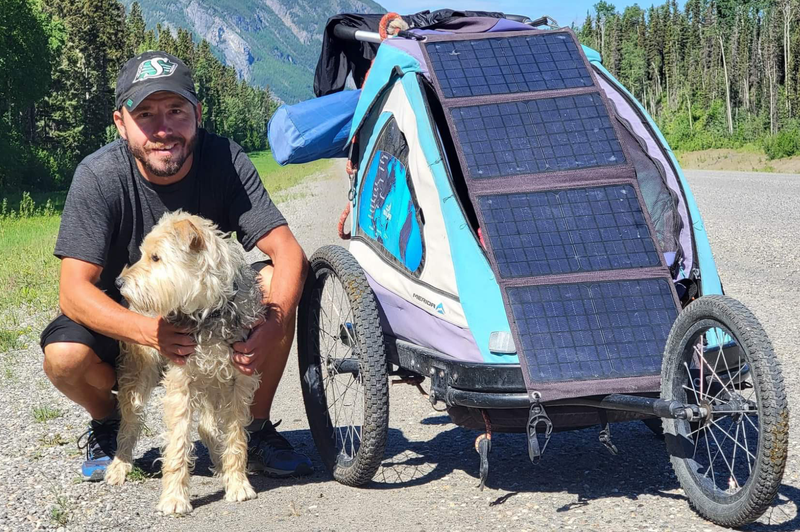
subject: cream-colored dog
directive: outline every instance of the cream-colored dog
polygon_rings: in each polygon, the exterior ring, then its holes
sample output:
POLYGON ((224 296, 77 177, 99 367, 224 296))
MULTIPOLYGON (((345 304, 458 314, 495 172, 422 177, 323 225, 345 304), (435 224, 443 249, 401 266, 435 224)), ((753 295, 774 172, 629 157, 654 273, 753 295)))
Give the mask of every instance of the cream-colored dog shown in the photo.
POLYGON ((143 423, 144 408, 150 394, 164 372, 164 418, 167 430, 162 456, 162 491, 158 509, 166 514, 184 514, 192 510, 189 498, 189 473, 194 461, 191 433, 193 413, 198 412, 198 433, 209 451, 215 473, 222 475, 227 501, 243 501, 257 497, 247 477, 247 426, 251 420, 249 409, 259 382, 259 375, 247 376, 236 369, 231 360, 233 342, 245 340, 249 328, 263 316, 264 307, 256 273, 246 262, 243 247, 231 239, 226 240, 213 223, 200 217, 179 212, 165 214, 143 241, 140 260, 122 272, 118 280, 121 292, 133 310, 151 316, 162 316, 172 323, 190 330, 198 344, 183 366, 169 361, 155 350, 134 344, 123 344, 118 373, 121 420, 116 456, 105 473, 106 483, 120 486, 132 468, 132 454, 143 423))

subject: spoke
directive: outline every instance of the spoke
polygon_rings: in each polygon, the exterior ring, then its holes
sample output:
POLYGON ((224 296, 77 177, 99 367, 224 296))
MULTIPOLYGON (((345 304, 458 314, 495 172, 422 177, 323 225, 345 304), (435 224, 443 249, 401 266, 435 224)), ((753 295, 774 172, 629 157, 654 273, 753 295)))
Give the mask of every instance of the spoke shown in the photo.
POLYGON ((705 381, 704 376, 704 371, 703 364, 705 363, 703 349, 703 337, 701 336, 699 343, 694 346, 695 355, 699 355, 698 359, 700 362, 700 396, 703 397, 703 389, 705 381), (699 344, 699 349, 697 348, 699 344))
MULTIPOLYGON (((737 449, 738 448, 734 447, 733 452, 732 461, 731 459, 732 470, 735 470, 735 462, 737 449)), ((742 423, 737 423, 736 425, 736 429, 735 440, 738 441, 739 432, 741 424, 742 423)), ((734 482, 738 485, 738 481, 735 476, 735 473, 731 473, 734 478, 734 482)))
POLYGON ((756 458, 751 452, 740 443, 733 439, 734 438, 711 418, 710 423, 717 427, 727 438, 734 442, 734 444, 738 446, 743 450, 751 457, 755 460, 756 458))
MULTIPOLYGON (((731 392, 719 378, 715 371, 713 370, 705 359, 706 358, 701 358, 701 361, 707 366, 708 366, 711 371, 711 376, 717 380, 729 394, 731 392)), ((703 381, 702 377, 702 373, 701 375, 701 390, 702 388, 703 381)))
POLYGON ((758 428, 753 422, 747 414, 744 414, 743 416, 751 425, 758 435, 759 432, 759 430, 758 428))
MULTIPOLYGON (((715 487, 717 486, 716 482, 714 469, 713 465, 719 452, 719 447, 717 452, 712 459, 710 448, 709 439, 706 434, 706 436, 704 439, 706 444, 709 460, 709 469, 703 477, 707 477, 709 470, 710 470, 712 476, 712 480, 715 487)), ((708 427, 706 424, 705 428, 707 429, 708 427)), ((705 433, 708 434, 708 429, 705 433)))
MULTIPOLYGON (((744 437, 745 448, 747 449, 748 455, 749 453, 749 448, 748 441, 746 433, 746 425, 742 424, 742 429, 744 437)), ((752 464, 750 460, 748 458, 747 462, 748 466, 749 474, 752 474, 752 464)))
MULTIPOLYGON (((694 380, 692 377, 691 371, 687 363, 687 362, 684 361, 684 365, 686 369, 688 378, 691 385, 691 389, 693 392, 695 396, 695 400, 699 405, 700 399, 700 398, 694 384, 694 380)), ((683 387, 686 388, 685 384, 683 387)))
MULTIPOLYGON (((721 454, 723 460, 728 468, 735 483, 736 482, 731 465, 728 462, 723 452, 716 454, 721 454)), ((721 452, 722 451, 722 447, 713 432, 713 430, 708 430, 721 452)), ((726 432, 718 426, 717 426, 720 431, 726 432)), ((738 482, 736 485, 738 489, 738 482)))

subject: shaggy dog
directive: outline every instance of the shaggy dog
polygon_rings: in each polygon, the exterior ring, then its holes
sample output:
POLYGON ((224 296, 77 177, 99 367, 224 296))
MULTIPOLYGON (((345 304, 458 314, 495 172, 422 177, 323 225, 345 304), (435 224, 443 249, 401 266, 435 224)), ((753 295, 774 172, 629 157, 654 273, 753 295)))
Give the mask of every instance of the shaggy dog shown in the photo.
POLYGON ((134 344, 123 344, 118 371, 118 399, 121 415, 117 454, 105 473, 106 483, 121 486, 132 467, 132 453, 143 423, 144 409, 149 395, 164 373, 164 418, 167 430, 162 456, 162 492, 157 509, 166 514, 184 514, 192 510, 189 498, 189 473, 194 461, 191 433, 193 412, 198 412, 200 438, 208 449, 215 473, 222 475, 227 501, 243 501, 257 497, 247 477, 247 425, 252 421, 249 409, 260 380, 260 375, 246 376, 236 369, 231 360, 233 342, 245 340, 248 331, 263 315, 265 310, 256 272, 246 263, 242 246, 231 239, 226 240, 213 223, 200 217, 179 212, 165 214, 143 241, 140 260, 122 272, 116 283, 132 310, 151 316, 162 316, 171 323, 189 330, 197 342, 195 353, 187 357, 184 365, 175 364, 153 349, 134 344))

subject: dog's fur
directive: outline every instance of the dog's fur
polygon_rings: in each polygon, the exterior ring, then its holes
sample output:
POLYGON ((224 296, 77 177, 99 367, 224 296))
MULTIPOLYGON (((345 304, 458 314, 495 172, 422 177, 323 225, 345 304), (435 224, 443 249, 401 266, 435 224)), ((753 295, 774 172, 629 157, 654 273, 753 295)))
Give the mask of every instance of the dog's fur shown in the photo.
POLYGON ((173 364, 156 350, 123 342, 118 374, 121 421, 116 455, 105 474, 106 483, 121 486, 132 467, 132 453, 142 425, 145 403, 164 371, 164 418, 167 430, 162 456, 162 492, 158 509, 166 514, 182 514, 192 511, 188 492, 189 473, 194 461, 191 433, 193 412, 198 412, 198 433, 209 451, 215 472, 222 476, 227 501, 243 501, 257 497, 247 477, 247 425, 252 421, 249 409, 259 382, 259 375, 247 376, 236 369, 231 360, 232 344, 245 338, 250 327, 259 320, 265 310, 256 272, 247 264, 241 245, 231 239, 226 240, 213 223, 200 217, 179 212, 165 214, 143 241, 141 259, 120 274, 121 292, 134 311, 151 316, 163 316, 171 323, 190 330, 197 343, 194 354, 187 357, 184 365, 173 364))

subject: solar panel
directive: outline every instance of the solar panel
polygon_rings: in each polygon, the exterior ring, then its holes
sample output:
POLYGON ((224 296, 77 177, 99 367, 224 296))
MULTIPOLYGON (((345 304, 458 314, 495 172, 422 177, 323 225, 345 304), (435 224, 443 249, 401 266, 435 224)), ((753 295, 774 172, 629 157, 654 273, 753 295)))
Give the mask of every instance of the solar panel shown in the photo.
POLYGON ((623 164, 625 160, 621 146, 601 97, 597 92, 578 95, 503 103, 497 103, 451 108, 451 116, 465 159, 468 175, 472 178, 488 178, 571 170, 592 167, 623 164))
POLYGON ((530 379, 534 382, 555 382, 632 377, 658 374, 661 369, 662 355, 670 329, 677 316, 677 312, 668 281, 664 279, 637 280, 514 287, 507 288, 507 292, 521 343, 521 353, 525 358, 530 379))
POLYGON ((566 32, 515 37, 462 40, 426 43, 426 49, 443 94, 445 98, 466 97, 588 87, 593 86, 593 81, 574 40, 566 32))
POLYGON ((609 186, 499 195, 479 196, 478 201, 484 220, 484 230, 490 239, 500 275, 504 278, 525 277, 606 270, 653 267, 660 266, 660 260, 635 191, 631 185, 614 185, 609 186))

